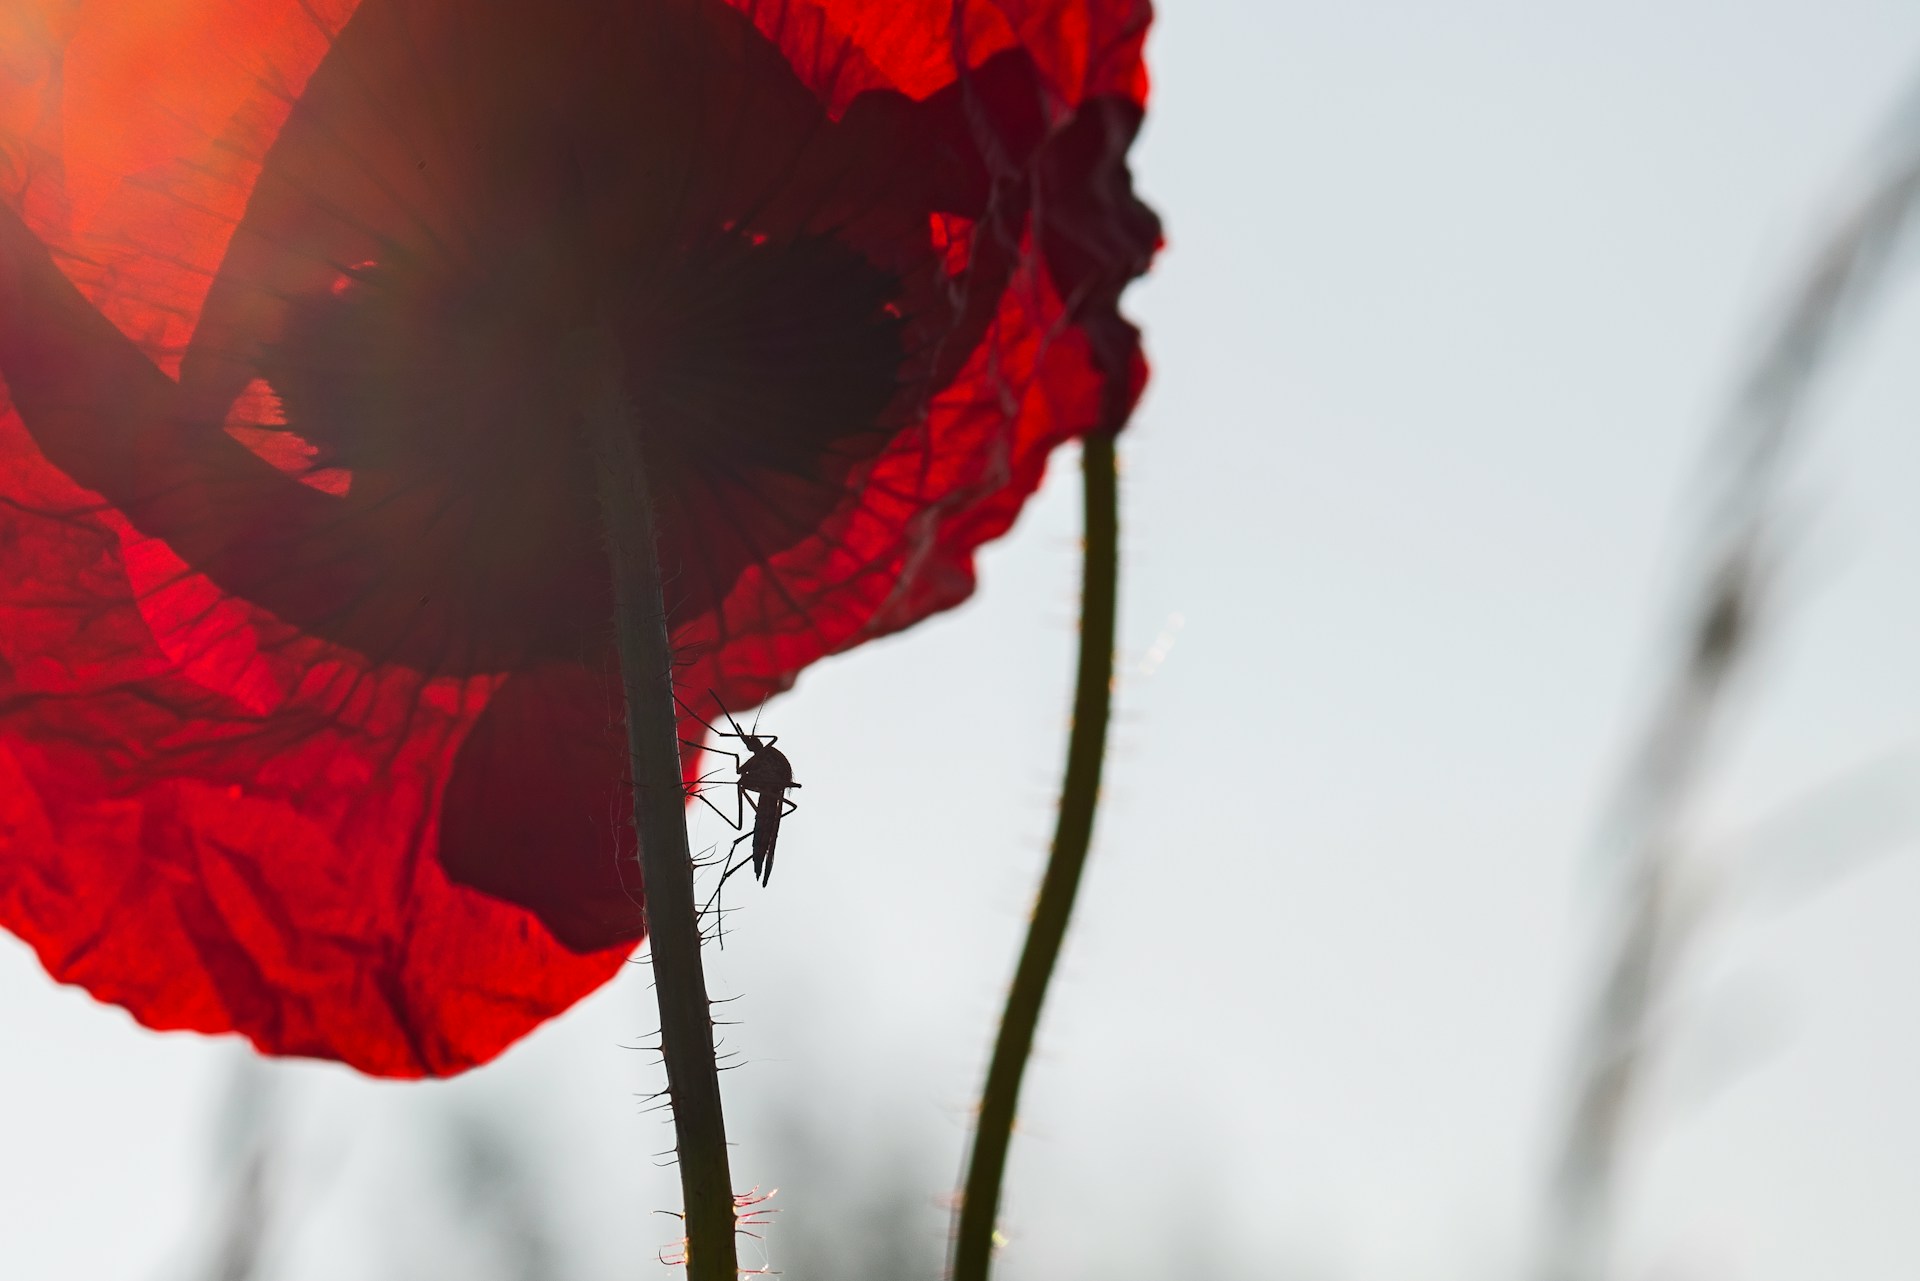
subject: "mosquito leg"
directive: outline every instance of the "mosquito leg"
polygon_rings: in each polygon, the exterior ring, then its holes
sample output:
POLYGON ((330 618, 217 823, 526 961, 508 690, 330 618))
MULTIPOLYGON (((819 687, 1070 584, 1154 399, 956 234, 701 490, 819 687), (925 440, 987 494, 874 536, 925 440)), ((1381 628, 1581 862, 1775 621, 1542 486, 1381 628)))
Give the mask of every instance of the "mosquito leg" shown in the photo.
POLYGON ((740 845, 749 841, 753 841, 746 858, 741 862, 751 862, 753 870, 753 877, 760 880, 764 857, 757 840, 753 840, 761 827, 757 821, 755 826, 746 830, 734 840, 729 852, 730 859, 740 845))
MULTIPOLYGON (((717 736, 738 738, 742 736, 737 732, 730 734, 725 731, 720 731, 675 694, 674 700, 684 712, 691 716, 710 732, 717 736)), ((739 729, 736 724, 735 730, 739 729)), ((718 703, 717 696, 715 700, 718 703)))
POLYGON ((722 749, 700 742, 682 738, 678 740, 682 745, 704 751, 727 756, 734 762, 734 766, 737 772, 741 764, 741 757, 737 754, 726 749, 722 749))
MULTIPOLYGON (((721 808, 705 795, 702 785, 723 781, 712 776, 719 771, 710 771, 696 779, 689 789, 689 796, 698 798, 736 830, 740 830, 743 818, 729 818, 721 808)), ((682 738, 678 741, 685 746, 729 757, 732 761, 737 774, 741 766, 741 757, 733 752, 682 738)))
MULTIPOLYGON (((701 910, 700 916, 704 917, 714 906, 718 900, 726 882, 735 872, 748 865, 752 860, 750 855, 727 867, 722 874, 706 904, 701 910)), ((732 848, 737 848, 738 840, 732 848)))
POLYGON ((735 815, 729 816, 701 790, 692 791, 690 795, 705 804, 718 815, 736 832, 745 829, 745 801, 746 789, 742 787, 737 790, 735 815))
POLYGON ((726 780, 718 777, 719 771, 714 771, 683 782, 687 798, 703 797, 708 790, 715 786, 723 785, 726 780))
MULTIPOLYGON (((747 829, 743 834, 735 839, 729 849, 729 859, 738 849, 739 845, 750 840, 758 829, 757 825, 753 828, 747 829)), ((758 862, 756 857, 750 849, 747 859, 758 862)), ((759 871, 756 865, 756 876, 759 871)))
POLYGON ((693 791, 690 796, 699 800, 714 812, 725 822, 735 830, 741 830, 744 822, 744 816, 729 816, 702 791, 693 791))
POLYGON ((708 901, 706 907, 702 909, 702 916, 713 906, 714 902, 718 899, 726 881, 750 861, 744 858, 725 868, 708 901))

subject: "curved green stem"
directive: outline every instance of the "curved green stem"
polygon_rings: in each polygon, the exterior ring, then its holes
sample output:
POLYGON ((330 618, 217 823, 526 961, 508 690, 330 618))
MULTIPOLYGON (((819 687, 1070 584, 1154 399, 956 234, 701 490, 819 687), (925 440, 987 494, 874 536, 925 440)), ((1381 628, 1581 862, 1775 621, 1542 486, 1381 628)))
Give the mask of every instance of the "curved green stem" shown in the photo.
POLYGON ((1095 817, 1111 704, 1118 568, 1117 478, 1114 435, 1098 432, 1084 441, 1085 551, 1080 647, 1073 717, 1058 820, 1050 856, 1006 1006, 983 1092, 954 1234, 952 1272, 953 1281, 983 1281, 989 1274, 1006 1162, 1024 1070, 1030 1056, 1047 989, 1061 949, 1086 860, 1095 817))
POLYGON ((644 890, 645 915, 661 1024, 661 1051, 667 1076, 684 1202, 685 1260, 689 1281, 737 1281, 736 1218, 713 1038, 713 1022, 704 980, 672 685, 672 658, 657 552, 652 499, 630 405, 610 346, 597 333, 581 339, 582 413, 595 462, 613 577, 616 633, 626 701, 636 829, 644 890))

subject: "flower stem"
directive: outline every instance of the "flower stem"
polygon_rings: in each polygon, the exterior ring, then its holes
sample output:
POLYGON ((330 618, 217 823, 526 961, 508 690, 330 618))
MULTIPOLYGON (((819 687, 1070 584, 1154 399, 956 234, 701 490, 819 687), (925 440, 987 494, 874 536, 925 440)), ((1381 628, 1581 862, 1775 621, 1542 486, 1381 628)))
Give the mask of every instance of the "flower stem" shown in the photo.
POLYGON ((735 1208, 694 892, 672 681, 672 656, 657 553, 653 505, 640 443, 616 358, 604 338, 594 335, 583 344, 581 409, 594 458, 612 569, 616 635, 625 694, 636 829, 664 1058, 685 1208, 685 1260, 690 1281, 736 1281, 735 1208))
POLYGON ((1114 435, 1102 431, 1085 437, 1082 455, 1085 519, 1082 619, 1074 708, 1059 814, 1051 852, 1005 1009, 982 1095, 970 1159, 957 1215, 951 1275, 954 1281, 985 1281, 990 1269, 1000 1197, 1020 1088, 1048 987, 1064 939, 1089 848, 1100 785, 1111 700, 1118 569, 1117 478, 1114 435))

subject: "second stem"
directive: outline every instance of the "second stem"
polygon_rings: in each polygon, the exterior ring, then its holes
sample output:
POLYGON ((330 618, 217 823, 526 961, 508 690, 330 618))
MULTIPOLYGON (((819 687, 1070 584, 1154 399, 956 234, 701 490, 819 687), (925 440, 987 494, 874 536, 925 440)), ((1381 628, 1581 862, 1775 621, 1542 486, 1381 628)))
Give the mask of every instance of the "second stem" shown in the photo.
POLYGON ((1073 715, 1058 821, 1049 859, 1004 1013, 983 1091, 967 1173, 961 1195, 953 1248, 952 1281, 985 1281, 990 1268, 1005 1169, 1021 1085, 1050 981, 1064 940, 1090 844, 1098 798, 1110 712, 1116 623, 1118 560, 1117 470, 1114 435, 1099 431, 1084 439, 1082 459, 1085 506, 1085 551, 1079 655, 1073 715))

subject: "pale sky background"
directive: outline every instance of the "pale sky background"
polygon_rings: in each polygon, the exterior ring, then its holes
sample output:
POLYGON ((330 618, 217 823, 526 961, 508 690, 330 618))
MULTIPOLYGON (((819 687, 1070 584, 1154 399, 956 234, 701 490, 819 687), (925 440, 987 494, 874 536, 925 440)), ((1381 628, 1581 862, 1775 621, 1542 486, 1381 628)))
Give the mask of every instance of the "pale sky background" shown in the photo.
MULTIPOLYGON (((1610 0, 1296 3, 1166 0, 1149 50, 1156 93, 1136 172, 1173 245, 1129 305, 1148 330, 1156 380, 1124 447, 1123 683, 1095 858, 1026 1099, 1009 1192, 1003 1280, 1201 1276, 1318 1281, 1519 1281, 1567 1086, 1571 1021, 1591 972, 1594 819, 1663 662, 1693 467, 1758 328, 1894 109, 1920 81, 1920 7, 1894 0, 1610 0)), ((797 1281, 790 1241, 861 1236, 860 1188, 895 1198, 933 1278, 971 1099, 1049 832, 1070 693, 1079 511, 1071 456, 1010 538, 984 555, 980 597, 957 613, 820 666, 764 713, 806 785, 770 891, 745 886, 727 950, 711 962, 745 1066, 727 1076, 738 1180, 782 1186, 769 1259, 797 1281)), ((1666 1281, 1908 1281, 1920 1273, 1920 849, 1920 753, 1908 752, 1856 806, 1897 838, 1824 892, 1755 894, 1709 936, 1687 977, 1629 1177, 1620 1275, 1666 1281)), ((448 1085, 378 1085, 321 1064, 272 1070, 289 1162, 266 1275, 293 1281, 509 1276, 443 1194, 461 1119, 528 1146, 528 1203, 552 1214, 561 1278, 649 1277, 678 1191, 652 1160, 671 1135, 634 1097, 657 1087, 650 994, 638 969, 489 1067, 448 1085)), ((1920 739, 1920 286, 1904 284, 1833 373, 1793 493, 1797 550, 1709 804, 1711 832, 1742 832, 1801 789, 1920 739)), ((188 1278, 215 1213, 215 1119, 243 1055, 231 1043, 153 1034, 41 974, 22 945, 0 938, 0 1271, 23 1280, 188 1278)), ((1831 821, 1773 852, 1828 867, 1856 853, 1848 822, 1831 821)))

